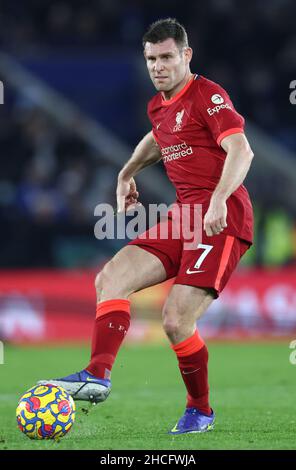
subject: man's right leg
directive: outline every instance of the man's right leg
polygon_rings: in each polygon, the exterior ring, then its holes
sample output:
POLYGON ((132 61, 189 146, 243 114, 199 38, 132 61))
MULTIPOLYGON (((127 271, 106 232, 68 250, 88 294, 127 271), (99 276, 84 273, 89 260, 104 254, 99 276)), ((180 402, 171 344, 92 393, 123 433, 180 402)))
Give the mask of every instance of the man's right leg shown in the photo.
POLYGON ((132 293, 163 281, 166 279, 166 272, 162 263, 157 257, 143 249, 136 246, 127 246, 115 255, 115 256, 104 268, 98 275, 95 283, 97 295, 97 310, 92 342, 92 350, 90 363, 86 368, 90 373, 99 378, 106 379, 110 379, 111 371, 112 367, 121 344, 130 326, 130 302, 128 298, 132 293))
POLYGON ((97 402, 104 401, 110 393, 111 387, 110 377, 112 367, 119 349, 130 325, 130 302, 127 298, 135 292, 163 281, 167 278, 166 271, 162 263, 156 256, 141 248, 129 245, 125 247, 116 254, 112 260, 108 262, 96 278, 95 284, 97 293, 97 311, 93 334, 92 343, 91 359, 89 365, 82 371, 60 379, 39 381, 39 384, 50 383, 64 387, 75 399, 86 400, 97 402))

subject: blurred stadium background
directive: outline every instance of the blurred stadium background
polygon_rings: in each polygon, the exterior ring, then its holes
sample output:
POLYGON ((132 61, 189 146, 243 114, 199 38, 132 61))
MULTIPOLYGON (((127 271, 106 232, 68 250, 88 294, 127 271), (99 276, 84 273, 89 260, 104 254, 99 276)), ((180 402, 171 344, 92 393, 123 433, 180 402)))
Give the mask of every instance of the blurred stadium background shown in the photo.
MULTIPOLYGON (((94 277, 99 268, 123 245, 122 241, 98 241, 94 236, 94 207, 102 201, 115 205, 116 174, 137 142, 150 129, 145 106, 153 92, 142 55, 141 37, 147 26, 160 17, 174 16, 186 26, 194 54, 192 70, 218 82, 228 90, 237 108, 247 119, 247 134, 256 155, 246 185, 252 196, 256 218, 255 244, 243 261, 220 299, 215 302, 199 325, 206 338, 241 338, 289 336, 296 333, 296 136, 295 129, 296 107, 289 102, 289 83, 296 78, 296 57, 295 2, 291 0, 214 0, 192 2, 188 7, 177 1, 94 0, 86 2, 75 0, 28 0, 24 2, 2 0, 0 7, 0 78, 4 85, 4 105, 0 105, 0 144, 1 152, 0 207, 1 226, 0 239, 0 338, 5 342, 35 343, 89 341, 95 312, 94 277)), ((133 302, 134 322, 126 341, 160 341, 164 339, 160 324, 161 307, 169 287, 167 283, 135 295, 133 302)), ((174 192, 160 164, 144 171, 137 179, 142 203, 173 202, 174 192)))

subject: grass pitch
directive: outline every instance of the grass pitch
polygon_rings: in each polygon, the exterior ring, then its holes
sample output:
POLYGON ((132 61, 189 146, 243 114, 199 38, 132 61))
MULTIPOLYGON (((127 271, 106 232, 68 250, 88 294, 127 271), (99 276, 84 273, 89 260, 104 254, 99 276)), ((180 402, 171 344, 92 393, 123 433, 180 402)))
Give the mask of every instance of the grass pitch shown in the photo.
POLYGON ((5 364, 0 366, 0 449, 142 449, 190 450, 195 449, 296 449, 295 430, 295 379, 296 367, 289 362, 289 341, 278 343, 209 343, 210 360, 209 367, 211 394, 211 405, 217 414, 215 431, 203 434, 191 434, 183 436, 169 436, 167 432, 183 414, 185 402, 185 391, 174 354, 167 345, 153 346, 127 346, 120 351, 112 375, 113 390, 107 401, 95 407, 78 401, 76 421, 70 433, 58 442, 44 441, 33 441, 22 434, 16 426, 15 413, 18 398, 39 379, 62 376, 82 369, 88 361, 89 351, 88 347, 23 347, 5 346, 5 364))

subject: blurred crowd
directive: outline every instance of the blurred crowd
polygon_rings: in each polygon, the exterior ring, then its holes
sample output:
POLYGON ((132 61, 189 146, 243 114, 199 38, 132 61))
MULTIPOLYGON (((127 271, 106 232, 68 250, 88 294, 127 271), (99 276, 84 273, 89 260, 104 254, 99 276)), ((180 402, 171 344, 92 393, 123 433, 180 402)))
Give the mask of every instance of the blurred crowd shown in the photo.
MULTIPOLYGON (((230 93, 240 112, 278 139, 296 153, 295 119, 296 107, 289 104, 289 83, 296 78, 296 58, 295 3, 291 0, 259 0, 251 2, 240 0, 213 0, 192 2, 187 8, 178 1, 92 0, 86 2, 75 0, 28 0, 22 3, 16 0, 2 0, 0 8, 0 49, 16 56, 28 53, 38 55, 51 51, 86 52, 113 48, 140 53, 141 38, 148 25, 157 18, 170 16, 175 17, 185 25, 194 53, 193 70, 221 83, 230 93)), ((110 202, 114 207, 117 169, 110 165, 103 154, 99 155, 72 130, 62 129, 42 110, 25 102, 11 90, 5 107, 0 106, 0 144, 2 152, 2 168, 0 182, 0 214, 2 222, 0 257, 2 266, 68 266, 96 264, 102 258, 109 255, 116 246, 100 244, 93 237, 93 209, 98 202, 110 202)), ((285 264, 295 261, 295 205, 288 204, 288 212, 283 203, 273 209, 266 203, 274 182, 270 181, 261 186, 262 197, 255 187, 258 240, 256 251, 248 257, 250 264, 285 264), (278 233, 277 260, 272 247, 278 233)), ((138 84, 144 88, 137 96, 147 96, 146 84, 138 84)), ((139 106, 146 107, 142 101, 139 106)))
POLYGON ((194 61, 195 69, 219 80, 231 93, 245 115, 255 120, 258 124, 271 131, 295 150, 296 142, 294 129, 295 117, 295 110, 288 102, 290 82, 296 78, 296 41, 295 18, 296 7, 294 0, 257 0, 250 2, 242 0, 213 0, 192 2, 186 7, 178 0, 163 0, 159 2, 155 0, 89 0, 85 2, 81 0, 29 0, 22 2, 15 0, 2 0, 0 10, 0 45, 3 49, 18 53, 26 51, 36 52, 45 48, 63 48, 88 51, 92 48, 105 47, 123 47, 132 48, 138 52, 141 47, 141 39, 144 31, 151 22, 160 17, 175 16, 186 26, 191 44, 194 48, 194 61))
POLYGON ((116 172, 104 159, 104 155, 97 155, 82 139, 78 138, 74 128, 70 131, 62 129, 40 109, 33 106, 26 108, 17 103, 8 111, 7 107, 0 106, 0 145, 2 156, 2 162, 0 184, 0 213, 2 229, 1 234, 0 257, 2 266, 39 266, 70 265, 74 258, 82 263, 89 264, 97 247, 93 236, 94 208, 100 201, 115 205, 116 172))

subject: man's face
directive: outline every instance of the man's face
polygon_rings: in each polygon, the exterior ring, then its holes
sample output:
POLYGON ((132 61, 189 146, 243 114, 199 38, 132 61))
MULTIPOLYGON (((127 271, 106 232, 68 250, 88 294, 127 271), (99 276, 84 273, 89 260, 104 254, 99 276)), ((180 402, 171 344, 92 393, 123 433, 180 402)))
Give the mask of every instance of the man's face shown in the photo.
POLYGON ((169 91, 175 88, 184 78, 189 68, 189 64, 192 57, 192 48, 186 47, 180 50, 173 39, 169 38, 164 41, 155 44, 148 42, 145 43, 144 54, 150 77, 155 87, 159 91, 169 91))

